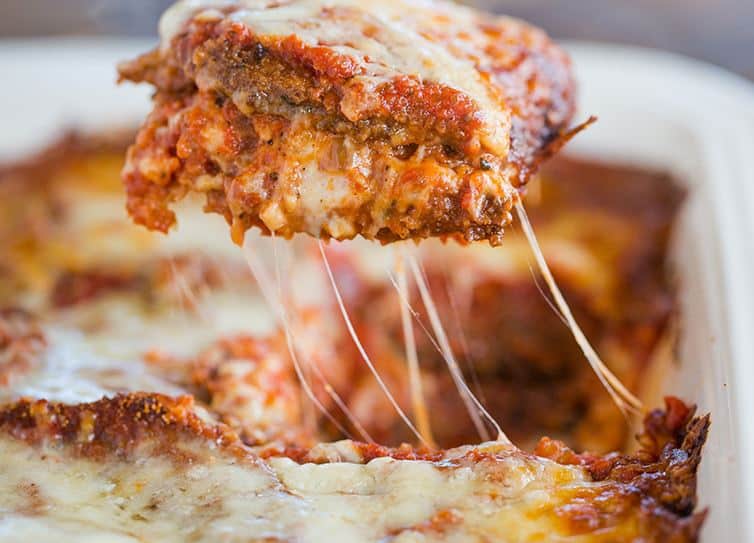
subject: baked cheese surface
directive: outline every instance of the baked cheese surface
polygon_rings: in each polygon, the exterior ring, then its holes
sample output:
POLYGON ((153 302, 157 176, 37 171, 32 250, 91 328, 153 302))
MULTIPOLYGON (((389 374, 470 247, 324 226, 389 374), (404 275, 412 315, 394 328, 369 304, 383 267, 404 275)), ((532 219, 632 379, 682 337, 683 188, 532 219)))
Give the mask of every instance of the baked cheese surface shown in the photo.
POLYGON ((365 464, 342 463, 300 465, 285 457, 263 461, 240 460, 212 450, 208 443, 181 445, 192 462, 176 464, 174 459, 157 456, 139 456, 133 461, 75 459, 54 447, 30 451, 26 446, 3 439, 0 448, 3 461, 0 506, 5 511, 0 527, 0 535, 39 541, 58 541, 63 534, 84 541, 298 541, 303 542, 420 541, 485 541, 492 537, 500 541, 534 541, 545 536, 548 526, 537 513, 558 503, 551 492, 564 483, 585 485, 581 470, 504 454, 491 465, 444 467, 438 463, 377 458, 365 464), (493 475, 506 480, 503 487, 485 481, 493 475))
MULTIPOLYGON (((64 534, 84 540, 115 541, 365 541, 666 541, 671 536, 682 542, 694 537, 702 518, 675 519, 659 502, 670 498, 651 488, 662 479, 646 464, 644 473, 621 474, 620 462, 599 476, 599 462, 568 466, 564 459, 571 453, 556 444, 543 444, 543 452, 561 457, 556 461, 524 453, 510 444, 490 443, 436 452, 383 448, 349 441, 320 445, 304 452, 249 449, 226 428, 203 422, 194 412, 191 398, 172 399, 158 394, 137 393, 77 405, 25 400, 0 408, 0 532, 11 538, 56 541, 64 534)), ((685 445, 657 458, 659 463, 673 462, 678 476, 698 460, 698 445, 685 445)), ((702 440, 706 425, 699 418, 688 427, 688 436, 702 440)), ((629 471, 640 461, 625 458, 629 471)), ((673 492, 672 474, 663 492, 673 492)), ((680 410, 687 422, 691 412, 680 410)))
MULTIPOLYGON (((473 99, 479 106, 484 145, 496 154, 508 154, 511 115, 503 100, 485 81, 472 56, 463 54, 474 46, 473 36, 462 32, 477 22, 477 16, 471 9, 460 6, 423 0, 409 4, 397 0, 375 3, 358 0, 297 0, 286 2, 244 0, 232 4, 234 9, 227 19, 243 24, 256 34, 282 37, 294 35, 309 46, 325 46, 361 65, 360 73, 352 78, 349 84, 367 90, 341 106, 344 114, 357 122, 360 118, 359 111, 367 111, 370 106, 362 101, 380 85, 401 76, 412 75, 424 81, 439 83, 458 90, 473 99), (440 35, 452 39, 451 43, 438 43, 440 35)), ((171 7, 161 20, 160 31, 163 47, 167 47, 191 17, 208 20, 221 16, 216 7, 228 7, 228 2, 210 2, 182 1, 171 7)))

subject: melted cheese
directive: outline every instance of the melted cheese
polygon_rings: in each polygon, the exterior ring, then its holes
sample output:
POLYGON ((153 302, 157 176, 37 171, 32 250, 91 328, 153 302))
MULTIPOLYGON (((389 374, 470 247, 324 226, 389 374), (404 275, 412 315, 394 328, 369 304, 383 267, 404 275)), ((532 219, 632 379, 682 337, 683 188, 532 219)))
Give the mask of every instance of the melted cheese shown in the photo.
MULTIPOLYGON (((284 457, 268 460, 240 459, 209 447, 207 442, 181 443, 181 447, 197 456, 191 463, 142 453, 136 463, 117 460, 94 461, 74 458, 59 447, 43 447, 40 451, 3 437, 0 441, 0 509, 0 535, 39 542, 58 541, 67 534, 79 541, 119 542, 124 541, 201 542, 282 541, 313 542, 426 541, 538 541, 558 535, 546 512, 562 501, 555 487, 590 487, 581 470, 522 455, 517 450, 492 443, 479 448, 497 453, 484 462, 452 464, 452 460, 467 453, 468 449, 449 451, 447 460, 438 463, 379 458, 367 463, 298 464, 284 457), (64 464, 67 469, 52 469, 64 464)), ((348 442, 332 445, 333 451, 349 448, 348 442)))
MULTIPOLYGON (((111 457, 95 460, 76 457, 63 445, 32 447, 3 435, 0 439, 0 540, 129 542, 138 541, 295 541, 299 542, 424 541, 501 541, 586 540, 590 537, 564 534, 553 509, 564 504, 569 493, 580 496, 599 489, 579 468, 567 467, 520 453, 515 447, 494 443, 478 446, 479 451, 492 454, 477 462, 459 460, 473 448, 450 451, 441 462, 407 461, 381 457, 363 465, 349 442, 318 446, 319 454, 333 463, 300 465, 287 458, 241 459, 219 450, 214 442, 187 439, 174 445, 187 451, 191 460, 155 455, 146 443, 129 461, 111 457)), ((23 395, 77 403, 122 390, 145 390, 179 394, 183 391, 143 363, 142 352, 157 345, 175 354, 194 354, 217 336, 235 331, 262 331, 272 321, 253 298, 222 290, 209 296, 194 316, 170 311, 148 314, 129 296, 111 296, 55 316, 55 323, 43 326, 50 345, 39 367, 2 394, 2 400, 23 395), (215 307, 219 312, 198 317, 215 307)), ((215 249, 218 240, 199 227, 188 239, 215 249)), ((97 223, 109 214, 82 215, 97 223)), ((315 186, 304 201, 317 199, 315 186)), ((629 540, 610 532, 605 538, 629 540)))
MULTIPOLYGON (((441 2, 392 0, 385 2, 370 2, 362 0, 291 0, 284 2, 265 0, 242 0, 234 2, 219 0, 181 0, 165 12, 160 23, 161 46, 167 49, 172 38, 179 33, 187 20, 193 16, 207 21, 224 17, 215 7, 228 6, 238 8, 228 17, 246 25, 258 35, 275 36, 295 35, 306 44, 313 46, 323 45, 342 55, 352 58, 365 68, 365 75, 353 77, 353 82, 364 84, 367 89, 373 89, 379 84, 401 75, 417 76, 424 81, 438 83, 458 90, 477 102, 484 127, 483 142, 491 151, 501 156, 507 156, 510 113, 500 106, 500 97, 493 95, 473 61, 451 53, 450 50, 462 51, 466 46, 461 38, 454 38, 453 25, 464 23, 467 28, 475 21, 475 14, 467 8, 441 2), (349 17, 345 24, 331 15, 323 15, 323 10, 346 7, 364 15, 359 18, 349 17), (450 47, 428 38, 434 28, 444 28, 443 39, 451 41, 450 47)), ((342 112, 350 118, 347 104, 342 112)), ((361 109, 364 104, 353 104, 355 109, 361 109)))
POLYGON ((57 313, 51 322, 41 325, 48 344, 42 356, 29 372, 18 377, 10 388, 0 388, 0 402, 26 397, 73 403, 92 401, 118 392, 137 391, 159 392, 170 395, 178 395, 187 392, 168 380, 145 360, 145 353, 156 348, 167 354, 182 357, 193 357, 221 337, 252 333, 264 336, 274 331, 274 322, 259 296, 239 289, 218 289, 202 297, 199 307, 192 313, 173 306, 150 311, 146 310, 137 296, 122 294, 112 295, 57 313))
MULTIPOLYGON (((47 343, 40 359, 24 374, 15 379, 11 387, 0 387, 0 401, 9 401, 22 397, 36 398, 72 403, 92 401, 118 392, 145 391, 176 395, 186 393, 143 360, 146 352, 156 349, 170 355, 187 358, 195 356, 219 338, 243 334, 265 336, 275 331, 274 321, 250 278, 242 285, 228 284, 204 291, 195 297, 196 309, 188 311, 176 303, 161 303, 158 299, 147 303, 138 291, 108 293, 66 309, 53 311, 48 304, 49 293, 22 293, 23 305, 45 317, 40 324, 47 343)), ((65 188, 64 201, 71 210, 64 222, 35 254, 49 276, 45 283, 53 283, 57 267, 70 262, 77 269, 111 269, 123 264, 125 270, 151 262, 143 256, 147 252, 153 261, 172 256, 201 253, 231 266, 242 261, 237 248, 228 238, 225 224, 220 218, 204 214, 194 200, 180 205, 181 227, 169 237, 156 235, 130 223, 124 211, 121 193, 93 192, 90 183, 65 188)), ((20 300, 3 300, 5 304, 16 305, 20 300)))

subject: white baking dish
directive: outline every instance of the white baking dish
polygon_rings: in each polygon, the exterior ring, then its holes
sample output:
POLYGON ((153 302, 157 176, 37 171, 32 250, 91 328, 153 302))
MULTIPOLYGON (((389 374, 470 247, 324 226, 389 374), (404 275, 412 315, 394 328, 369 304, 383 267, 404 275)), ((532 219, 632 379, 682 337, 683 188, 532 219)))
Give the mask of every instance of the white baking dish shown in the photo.
MULTIPOLYGON (((689 185, 691 196, 677 229, 672 257, 679 272, 681 287, 681 364, 667 380, 665 391, 678 394, 713 414, 713 424, 701 471, 700 492, 702 504, 712 508, 704 533, 707 541, 754 541, 754 520, 747 513, 754 505, 754 433, 749 428, 754 412, 754 367, 754 167, 754 87, 742 80, 717 69, 668 54, 606 45, 573 44, 571 48, 579 74, 583 114, 598 114, 601 122, 578 137, 568 151, 601 159, 613 159, 668 168, 689 185)), ((0 158, 12 157, 41 146, 66 127, 106 128, 115 124, 134 124, 148 109, 148 88, 115 87, 114 63, 144 50, 151 45, 142 41, 76 39, 0 42, 0 100, 3 110, 0 137, 0 158)))
POLYGON ((581 44, 571 47, 580 80, 582 111, 600 116, 600 123, 577 138, 570 152, 664 167, 673 172, 690 188, 690 197, 676 230, 672 258, 680 279, 681 321, 680 365, 668 379, 666 390, 697 403, 701 411, 712 412, 713 423, 700 474, 700 499, 712 509, 704 531, 706 541, 754 541, 754 519, 748 514, 754 506, 754 399, 751 391, 754 384, 754 166, 754 85, 718 69, 673 55, 630 48, 581 44))

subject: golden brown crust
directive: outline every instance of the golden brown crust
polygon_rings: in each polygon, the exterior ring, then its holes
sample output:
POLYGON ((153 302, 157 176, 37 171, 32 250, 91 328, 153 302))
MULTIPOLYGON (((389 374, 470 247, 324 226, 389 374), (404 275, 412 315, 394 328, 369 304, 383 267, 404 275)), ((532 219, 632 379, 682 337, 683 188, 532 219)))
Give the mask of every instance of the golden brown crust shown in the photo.
POLYGON ((708 434, 710 423, 710 416, 694 417, 695 408, 687 405, 676 397, 666 397, 664 410, 656 409, 648 413, 644 420, 644 431, 637 437, 640 447, 637 453, 630 455, 610 454, 603 456, 587 453, 577 454, 562 443, 548 438, 542 438, 534 453, 566 465, 579 465, 585 467, 595 481, 613 481, 632 486, 653 497, 665 507, 680 515, 690 515, 696 507, 696 474, 701 458, 702 449, 708 434))
POLYGON ((128 458, 142 445, 150 445, 152 453, 167 454, 176 454, 181 442, 199 439, 233 451, 240 451, 240 443, 236 435, 226 427, 205 424, 193 411, 193 397, 183 396, 176 399, 154 393, 130 393, 87 403, 73 405, 37 400, 23 399, 0 409, 0 430, 4 433, 31 445, 54 444, 65 446, 76 456, 103 460, 110 457, 128 458))
POLYGON ((667 541, 676 542, 697 541, 707 511, 695 513, 696 504, 697 472, 710 425, 710 416, 694 417, 695 408, 688 406, 676 397, 666 397, 664 410, 656 409, 647 414, 644 421, 644 430, 638 437, 640 448, 635 455, 610 454, 603 456, 575 453, 561 442, 543 438, 534 453, 565 465, 579 465, 586 468, 594 481, 603 481, 610 484, 599 492, 579 495, 574 508, 560 507, 561 513, 580 531, 591 531, 600 526, 608 510, 613 518, 626 513, 627 505, 640 503, 642 530, 651 535, 651 541, 667 541))
MULTIPOLYGON (((102 459, 109 455, 127 456, 143 441, 156 441, 167 444, 172 440, 200 438, 224 447, 241 446, 237 435, 226 426, 205 423, 194 413, 194 400, 189 396, 174 398, 155 393, 129 393, 88 403, 72 404, 23 399, 0 408, 0 430, 13 437, 33 445, 56 443, 72 447, 78 455, 102 459)), ((640 448, 635 454, 612 453, 602 456, 589 453, 576 453, 559 441, 543 437, 533 453, 563 465, 576 465, 584 467, 594 481, 608 481, 635 486, 660 501, 663 506, 680 515, 689 515, 695 507, 696 474, 710 426, 710 416, 694 417, 695 408, 674 397, 667 397, 665 410, 655 409, 646 415, 643 433, 638 436, 640 448)), ((388 457, 401 460, 447 461, 452 463, 477 462, 497 454, 474 448, 463 454, 454 453, 450 458, 447 451, 416 447, 406 444, 392 448, 373 443, 349 442, 349 460, 324 455, 320 446, 311 447, 270 445, 256 450, 264 459, 283 455, 300 463, 325 463, 335 461, 355 461, 367 463, 376 458, 388 457)))
MULTIPOLYGON (((456 18, 436 14, 433 25, 406 21, 408 27, 417 23, 421 37, 474 67, 484 89, 483 101, 447 84, 399 71, 384 77, 370 62, 341 52, 338 48, 309 42, 292 31, 290 35, 255 33, 252 28, 230 18, 236 7, 224 9, 227 18, 190 20, 168 46, 120 67, 122 79, 148 81, 157 87, 155 107, 131 150, 124 176, 132 219, 151 228, 165 232, 176 222, 169 205, 191 191, 206 193, 208 210, 223 214, 232 225, 236 242, 252 225, 287 237, 303 231, 318 237, 345 239, 358 235, 386 242, 409 238, 454 236, 466 241, 485 239, 498 244, 519 192, 552 146, 557 146, 573 112, 573 86, 567 57, 540 31, 514 20, 464 15, 456 18), (312 176, 344 175, 351 198, 344 198, 321 180, 314 189, 306 188, 312 176), (505 150, 488 142, 489 117, 510 117, 510 126, 494 121, 495 130, 506 132, 505 150), (316 210, 308 209, 304 193, 313 189, 320 199, 316 210)), ((373 31, 370 15, 356 7, 326 7, 315 16, 319 22, 369 37, 373 31)), ((437 4, 452 14, 451 5, 437 4)))

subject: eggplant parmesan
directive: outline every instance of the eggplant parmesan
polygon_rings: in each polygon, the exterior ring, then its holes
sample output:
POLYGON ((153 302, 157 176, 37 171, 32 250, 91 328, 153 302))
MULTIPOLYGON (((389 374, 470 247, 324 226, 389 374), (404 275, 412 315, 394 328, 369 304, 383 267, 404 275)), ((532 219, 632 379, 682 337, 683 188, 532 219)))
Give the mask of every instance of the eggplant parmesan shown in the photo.
MULTIPOLYGON (((167 238, 131 225, 123 211, 117 174, 131 133, 113 137, 71 135, 27 163, 0 168, 0 213, 8 219, 0 224, 0 307, 4 308, 0 342, 7 349, 2 378, 16 394, 55 400, 96 399, 101 395, 140 388, 126 385, 140 375, 153 391, 191 393, 205 409, 225 405, 219 418, 244 437, 254 434, 254 399, 238 396, 255 391, 241 379, 257 362, 276 371, 280 356, 289 364, 285 343, 236 248, 224 238, 222 219, 203 214, 199 202, 187 201, 179 207, 182 227, 167 238), (69 355, 34 364, 44 355, 43 346, 69 355), (90 392, 81 396, 57 395, 68 389, 90 392)), ((546 255, 576 314, 613 372, 651 406, 661 399, 651 381, 673 360, 675 299, 665 258, 671 229, 684 194, 669 177, 659 173, 557 158, 547 165, 532 189, 528 206, 546 255)), ((632 431, 583 360, 568 332, 540 294, 529 272, 528 250, 520 234, 512 231, 503 247, 423 245, 419 253, 455 354, 462 362, 466 378, 516 443, 531 448, 544 433, 577 449, 603 453, 628 447, 632 431)), ((373 273, 376 249, 364 244, 328 250, 333 270, 362 341, 402 407, 411 411, 397 294, 383 273, 373 273)), ((306 309, 302 338, 330 383, 374 438, 388 446, 413 439, 360 359, 327 298, 306 309)), ((440 356, 417 323, 415 327, 427 404, 437 443, 447 449, 478 439, 440 356)), ((290 414, 271 418, 299 425, 303 407, 288 394, 290 414)), ((309 284, 317 269, 306 265, 306 239, 301 239, 301 284, 309 284)), ((319 416, 319 439, 339 439, 345 435, 319 416)), ((295 376, 288 366, 283 390, 297 389, 295 376)), ((315 382, 314 393, 329 408, 332 401, 315 382)), ((426 313, 415 292, 409 296, 420 314, 426 313)), ((269 436, 287 434, 270 427, 269 436)))
POLYGON ((407 238, 450 237, 465 241, 485 240, 498 245, 525 184, 541 162, 564 141, 573 110, 573 83, 568 58, 543 32, 520 21, 482 13, 448 2, 313 0, 209 2, 179 1, 161 18, 161 47, 119 67, 121 79, 150 83, 155 86, 154 107, 131 148, 123 175, 128 195, 128 212, 136 222, 165 233, 176 221, 171 205, 191 191, 206 195, 206 209, 222 214, 232 226, 233 239, 240 243, 246 230, 254 226, 286 238, 300 232, 323 238, 347 239, 357 236, 388 242, 407 238))
MULTIPOLYGON (((305 357, 324 377, 306 373, 313 393, 339 426, 312 407, 293 368, 284 334, 277 328, 221 219, 202 213, 201 203, 189 197, 177 208, 182 227, 167 238, 132 225, 121 209, 118 175, 126 139, 72 136, 31 161, 0 169, 0 255, 0 491, 0 535, 13 539, 118 541, 507 541, 696 542, 705 514, 696 510, 696 471, 710 420, 675 398, 646 416, 634 453, 628 453, 630 429, 581 359, 569 336, 533 286, 519 236, 514 233, 502 247, 424 245, 419 253, 444 321, 460 320, 449 336, 459 357, 467 351, 486 404, 519 446, 492 442, 475 445, 477 436, 431 344, 419 338, 422 377, 438 449, 403 444, 411 439, 359 358, 327 299, 300 309, 305 357), (377 444, 347 438, 360 436, 324 389, 327 382, 377 444)), ((673 294, 664 263, 668 234, 683 194, 664 175, 556 159, 533 188, 529 207, 544 248, 576 311, 618 375, 638 393, 655 370, 663 342, 672 341, 673 294)), ((360 335, 401 406, 410 412, 399 312, 388 281, 368 273, 373 247, 330 248, 331 263, 360 335)), ((305 238, 297 267, 311 281, 305 238)))

